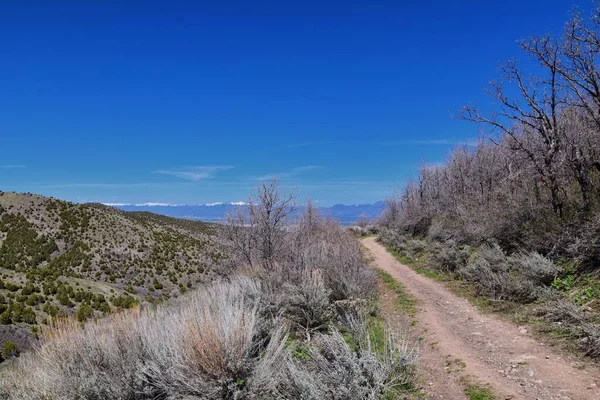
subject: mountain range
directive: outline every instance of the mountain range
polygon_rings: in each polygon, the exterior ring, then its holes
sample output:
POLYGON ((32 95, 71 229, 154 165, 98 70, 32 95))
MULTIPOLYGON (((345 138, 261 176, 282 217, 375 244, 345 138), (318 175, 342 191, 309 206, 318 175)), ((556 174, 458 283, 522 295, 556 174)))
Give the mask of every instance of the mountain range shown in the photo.
MULTIPOLYGON (((246 203, 240 202, 219 202, 215 203, 193 205, 179 204, 151 203, 132 204, 118 203, 103 203, 106 205, 115 207, 124 211, 145 211, 176 218, 199 220, 210 222, 219 222, 224 220, 226 215, 246 203)), ((329 207, 318 207, 319 211, 324 215, 335 219, 344 225, 349 225, 355 222, 362 217, 370 219, 375 219, 379 217, 385 208, 385 203, 382 201, 371 204, 361 204, 349 205, 339 204, 329 207)), ((302 212, 305 207, 299 207, 297 212, 302 212)))

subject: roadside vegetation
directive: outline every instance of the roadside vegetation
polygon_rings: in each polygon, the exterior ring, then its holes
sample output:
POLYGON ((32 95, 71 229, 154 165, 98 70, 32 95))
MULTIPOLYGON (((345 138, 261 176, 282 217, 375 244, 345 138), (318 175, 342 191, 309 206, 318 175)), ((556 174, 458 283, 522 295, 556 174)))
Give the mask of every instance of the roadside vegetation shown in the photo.
POLYGON ((378 270, 378 274, 384 283, 395 295, 395 303, 396 309, 405 315, 409 317, 413 317, 416 315, 417 309, 416 307, 417 303, 415 299, 407 293, 406 288, 399 282, 386 272, 382 270, 378 270))
POLYGON ((163 305, 131 308, 97 321, 89 321, 83 326, 74 318, 56 319, 41 331, 40 340, 31 351, 23 352, 0 377, 0 397, 7 399, 88 399, 111 398, 144 399, 324 399, 399 399, 414 388, 416 354, 412 343, 400 341, 378 315, 375 301, 376 275, 363 259, 360 245, 350 233, 333 221, 322 218, 310 203, 299 220, 291 221, 289 217, 296 204, 293 196, 283 196, 273 182, 261 185, 245 207, 231 217, 221 233, 229 257, 220 279, 163 305))
POLYGON ((423 167, 416 180, 408 184, 399 197, 388 200, 388 208, 381 220, 380 240, 412 264, 433 276, 450 277, 467 282, 477 296, 496 308, 527 313, 526 319, 542 323, 539 328, 569 339, 591 358, 600 357, 600 145, 600 74, 598 59, 600 52, 600 9, 596 9, 589 19, 576 13, 567 23, 561 36, 530 37, 520 43, 523 53, 538 64, 533 74, 520 68, 515 60, 503 65, 501 79, 492 83, 490 92, 498 107, 487 115, 474 106, 465 106, 461 117, 490 128, 487 136, 474 143, 455 148, 444 165, 423 167))

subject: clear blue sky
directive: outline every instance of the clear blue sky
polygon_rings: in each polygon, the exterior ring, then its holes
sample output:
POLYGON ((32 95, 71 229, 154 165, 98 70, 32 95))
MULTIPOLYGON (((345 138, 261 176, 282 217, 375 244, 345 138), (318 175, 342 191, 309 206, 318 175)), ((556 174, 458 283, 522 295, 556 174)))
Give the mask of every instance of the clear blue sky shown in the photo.
POLYGON ((426 1, 209 1, 22 1, 3 1, 0 6, 0 190, 28 191, 75 201, 197 203, 241 200, 260 179, 278 174, 285 187, 297 187, 301 197, 310 197, 322 204, 372 202, 384 198, 416 172, 422 162, 442 162, 456 143, 477 137, 480 128, 451 117, 466 103, 491 104, 483 90, 489 80, 498 76, 497 62, 520 55, 516 39, 549 31, 560 32, 574 4, 587 10, 592 1, 426 1))

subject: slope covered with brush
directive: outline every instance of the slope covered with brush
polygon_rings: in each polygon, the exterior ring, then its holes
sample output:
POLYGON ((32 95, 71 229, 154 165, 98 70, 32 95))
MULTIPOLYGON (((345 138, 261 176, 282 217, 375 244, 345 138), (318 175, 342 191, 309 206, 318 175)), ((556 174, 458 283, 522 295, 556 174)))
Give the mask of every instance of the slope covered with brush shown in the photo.
POLYGON ((180 220, 146 213, 128 213, 96 204, 76 204, 35 195, 0 192, 0 344, 9 340, 21 347, 36 334, 38 325, 51 317, 75 313, 81 321, 108 313, 118 308, 126 308, 142 300, 160 300, 180 294, 206 280, 212 274, 213 268, 224 256, 219 250, 214 237, 214 227, 201 222, 180 220))

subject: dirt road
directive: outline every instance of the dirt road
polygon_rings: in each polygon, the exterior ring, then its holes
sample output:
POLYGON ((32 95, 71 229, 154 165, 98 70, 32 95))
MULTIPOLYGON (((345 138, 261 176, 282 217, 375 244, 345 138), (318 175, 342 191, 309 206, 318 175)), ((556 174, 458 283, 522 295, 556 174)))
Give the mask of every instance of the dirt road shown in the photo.
POLYGON ((456 296, 441 284, 417 274, 411 268, 401 264, 371 237, 362 241, 372 254, 375 264, 401 282, 418 302, 417 327, 423 331, 423 339, 421 367, 426 389, 432 399, 465 399, 460 378, 470 375, 480 382, 490 384, 500 399, 542 399, 600 400, 600 369, 590 363, 585 363, 539 341, 526 329, 483 313, 464 299, 456 296))

